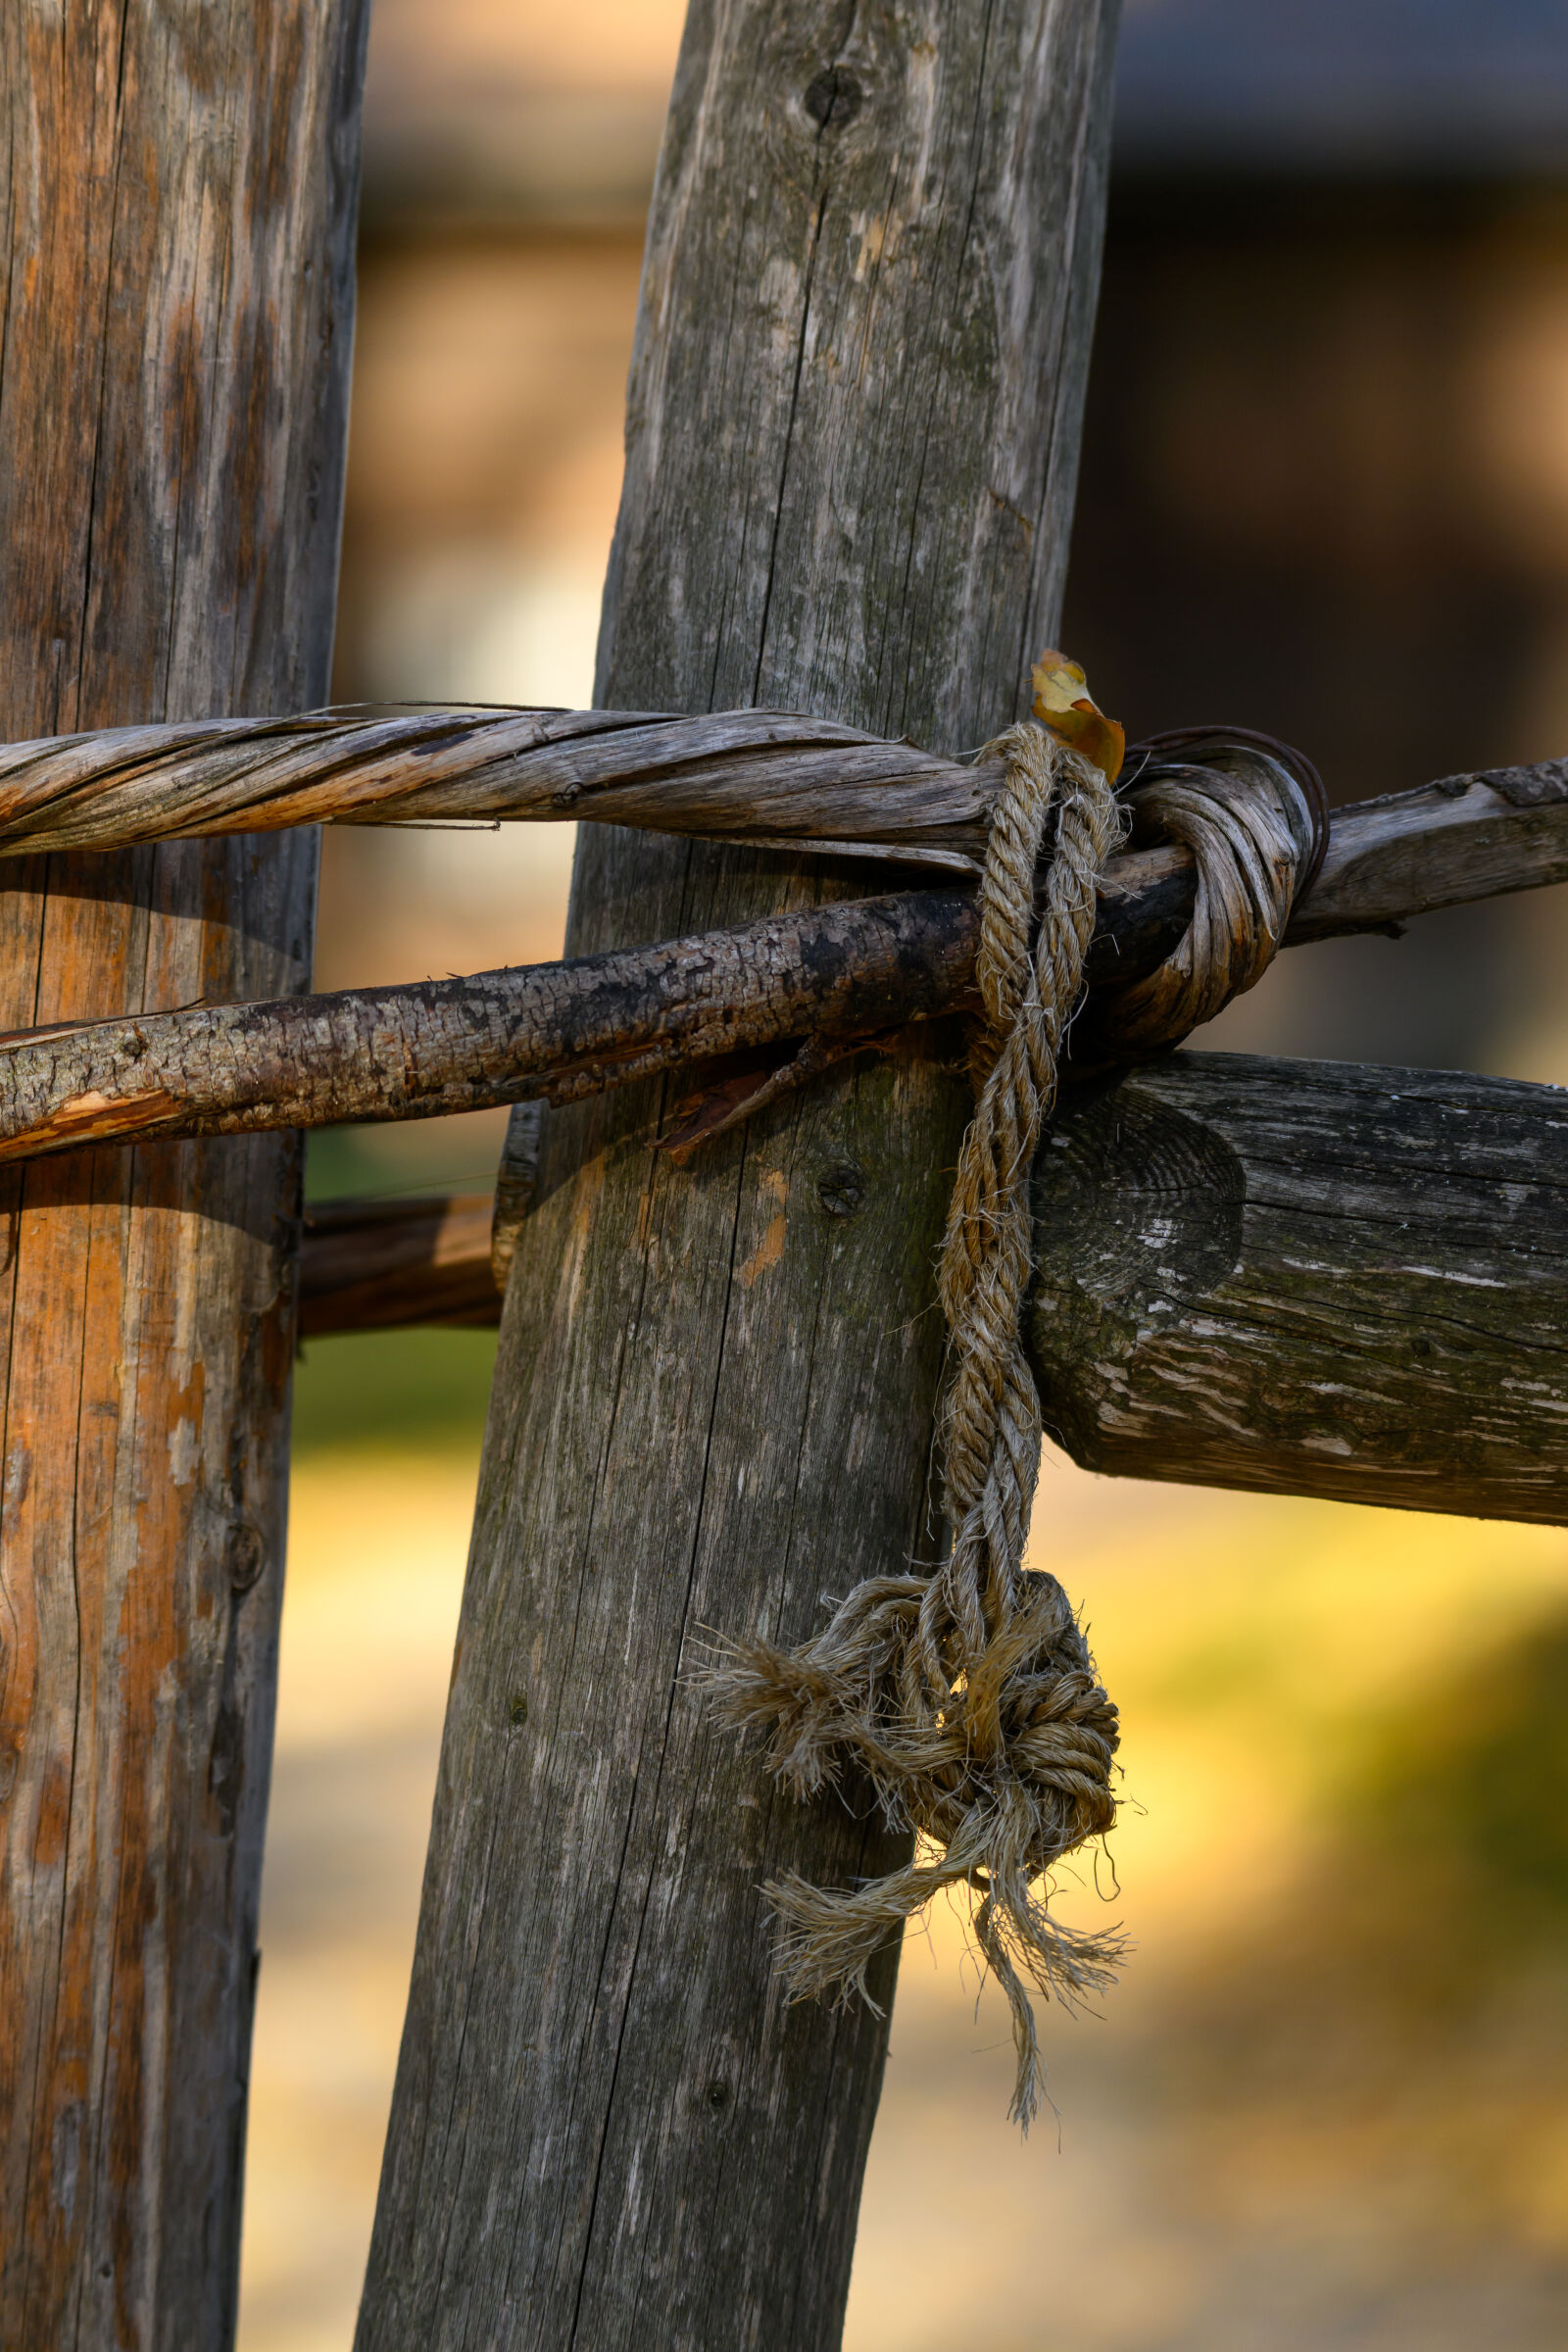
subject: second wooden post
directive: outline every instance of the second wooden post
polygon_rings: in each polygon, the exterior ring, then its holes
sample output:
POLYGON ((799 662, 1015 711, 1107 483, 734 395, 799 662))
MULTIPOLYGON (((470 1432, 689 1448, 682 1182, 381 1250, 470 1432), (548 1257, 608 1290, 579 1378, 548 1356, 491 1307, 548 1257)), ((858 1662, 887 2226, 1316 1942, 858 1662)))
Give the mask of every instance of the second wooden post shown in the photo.
MULTIPOLYGON (((556 1122, 510 1283, 418 1940, 359 2347, 828 2347, 838 2342, 887 2024, 870 2010, 781 2006, 760 1882, 793 1868, 837 1885, 889 1866, 888 1836, 853 1802, 799 1809, 710 1721, 691 1676, 713 1640, 751 1630, 795 1642, 820 1622, 820 1597, 933 1553, 927 1463, 942 1347, 933 1265, 967 1099, 952 1041, 912 1039, 888 1062, 854 1066, 676 1170, 647 1148, 670 1102, 656 1089, 556 1122)), ((1101 240, 1114 0, 927 0, 867 10, 694 0, 656 191, 629 395, 627 476, 605 611, 598 699, 647 710, 768 705, 825 712, 950 751, 977 746, 1025 708, 1030 658, 1056 630, 1101 240)), ((852 884, 786 860, 598 831, 579 852, 570 946, 577 952, 741 919, 852 884)), ((897 1954, 886 1954, 874 1989, 890 2000, 897 1954)))
MULTIPOLYGON (((89 1152, 5 1172, 0 1209, 0 2345, 13 2352, 227 2352, 234 2327, 258 1914, 280 1606, 301 1152, 280 1135, 89 1152)), ((258 0, 230 9, 150 0, 0 0, 4 325, 0 351, 0 739, 315 705, 328 689, 347 409, 365 0, 258 0)), ((0 1026, 28 1027, 299 990, 309 978, 317 844, 304 832, 15 860, 0 885, 0 1026)))

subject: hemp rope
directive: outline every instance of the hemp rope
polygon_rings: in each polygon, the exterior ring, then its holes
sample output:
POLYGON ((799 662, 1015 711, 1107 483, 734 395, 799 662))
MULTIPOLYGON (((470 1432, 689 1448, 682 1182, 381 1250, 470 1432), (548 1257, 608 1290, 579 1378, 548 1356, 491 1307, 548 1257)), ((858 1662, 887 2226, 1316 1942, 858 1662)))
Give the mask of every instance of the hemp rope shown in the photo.
POLYGON ((1030 1168, 1055 1096, 1064 1037, 1082 994, 1100 875, 1131 825, 1167 830, 1194 846, 1200 876, 1193 925, 1167 966, 1119 993, 1110 1020, 1144 1048, 1185 1032, 1266 967, 1321 836, 1320 810, 1285 765, 1250 752, 1241 778, 1185 767, 1137 785, 1124 802, 1092 760, 1028 722, 1010 728, 981 755, 1004 760, 980 889, 981 941, 976 972, 986 1017, 973 1054, 979 1102, 962 1146, 940 1261, 939 1293, 949 1334, 950 1369, 938 1420, 949 1552, 933 1573, 869 1579, 848 1593, 818 1636, 790 1652, 760 1640, 736 1642, 705 1679, 722 1721, 766 1733, 769 1768, 802 1800, 835 1784, 851 1761, 865 1773, 888 1821, 940 1852, 851 1891, 818 1888, 795 1874, 764 1888, 784 1928, 778 1957, 790 1996, 866 1997, 869 1962, 936 1893, 963 1885, 978 1894, 972 1933, 1010 2006, 1017 2066, 1010 2115, 1027 2131, 1045 2083, 1031 1990, 1070 2006, 1108 1984, 1125 1944, 1118 1930, 1094 1935, 1059 1925, 1049 1912, 1050 1873, 1066 1855, 1112 1827, 1118 1720, 1059 1582, 1022 1566, 1041 1457, 1040 1401, 1021 1339, 1021 1318, 1034 1264, 1030 1168), (1054 837, 1042 916, 1032 949, 1036 869, 1049 830, 1054 837))

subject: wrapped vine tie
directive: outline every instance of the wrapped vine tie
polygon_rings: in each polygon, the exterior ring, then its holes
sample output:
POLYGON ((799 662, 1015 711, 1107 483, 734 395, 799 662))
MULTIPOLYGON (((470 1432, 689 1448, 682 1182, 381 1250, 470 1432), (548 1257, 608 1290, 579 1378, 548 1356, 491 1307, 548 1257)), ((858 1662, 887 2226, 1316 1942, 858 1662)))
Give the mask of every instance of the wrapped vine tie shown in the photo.
POLYGON ((709 1680, 721 1717, 765 1732, 771 1770, 802 1800, 859 1766, 889 1820, 919 1839, 911 1865, 852 1890, 821 1888, 795 1875, 766 1888, 784 1929, 778 1958, 792 1996, 866 1994, 868 1963, 936 1893, 961 1885, 977 1893, 972 1932, 1010 2005, 1018 2066, 1011 2115, 1027 2129, 1045 2080, 1031 1993, 1073 2003, 1109 1984, 1124 1943, 1118 1931, 1092 1935, 1058 1924, 1049 1911, 1050 1873, 1065 1856, 1112 1827, 1118 1721, 1060 1583, 1023 1566, 1041 1454, 1039 1399, 1019 1333, 1033 1263, 1029 1172, 1055 1096, 1065 1034, 1081 996, 1100 875, 1131 824, 1175 832, 1199 853, 1200 882, 1194 924, 1167 967, 1120 993, 1121 1012, 1142 1050, 1205 1017, 1266 967, 1322 837, 1321 812, 1294 773, 1270 760, 1264 790, 1224 781, 1206 794, 1154 751, 1127 802, 1113 793, 1121 737, 1086 700, 1081 672, 1046 656, 1035 707, 1054 731, 1025 721, 986 749, 1005 761, 980 887, 981 942, 976 974, 986 1015, 973 1052, 978 1102, 961 1150, 939 1270, 951 1363, 938 1422, 948 1553, 933 1573, 867 1579, 839 1603, 821 1634, 792 1652, 758 1640, 735 1644, 709 1680), (1043 913, 1034 930, 1036 865, 1051 851, 1043 913))

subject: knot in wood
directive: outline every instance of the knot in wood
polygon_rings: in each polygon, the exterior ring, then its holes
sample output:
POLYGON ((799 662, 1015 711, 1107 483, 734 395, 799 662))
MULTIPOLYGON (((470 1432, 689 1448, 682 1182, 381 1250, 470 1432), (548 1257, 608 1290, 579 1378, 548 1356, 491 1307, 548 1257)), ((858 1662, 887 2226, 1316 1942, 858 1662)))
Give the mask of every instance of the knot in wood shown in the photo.
POLYGON ((804 102, 808 114, 823 130, 843 128, 859 113, 863 97, 861 84, 857 74, 847 67, 836 64, 815 75, 805 91, 804 102))
POLYGON ((846 1219, 855 1216, 863 1203, 865 1185, 863 1172, 857 1162, 848 1159, 833 1161, 821 1169, 816 1180, 816 1194, 820 1206, 831 1217, 846 1219))

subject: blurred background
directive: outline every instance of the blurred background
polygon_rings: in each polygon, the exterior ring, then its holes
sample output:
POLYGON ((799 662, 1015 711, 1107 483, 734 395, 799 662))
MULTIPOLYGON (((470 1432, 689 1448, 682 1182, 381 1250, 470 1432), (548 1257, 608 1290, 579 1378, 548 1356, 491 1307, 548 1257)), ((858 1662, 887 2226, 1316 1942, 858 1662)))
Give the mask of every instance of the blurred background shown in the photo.
MULTIPOLYGON (((1098 1481, 1049 1462, 1034 1545, 1081 1601, 1126 1722, 1127 1807, 1109 1871, 1068 1901, 1113 1900, 1139 1946, 1102 2019, 1047 2019, 1056 2110, 1025 2145, 1006 2125, 1007 2033, 945 1916, 906 1950, 858 2249, 848 2352, 933 2352, 967 2323, 998 2352, 1544 2352, 1568 2340, 1568 1542, 1557 1532, 1098 1481), (941 2256, 908 2225, 939 2194, 941 2256)), ((1110 225, 1064 641, 1134 732, 1217 717, 1270 728, 1311 751, 1341 801, 1482 764, 1568 753, 1568 8, 1547 0, 1128 0, 1110 225)), ((682 11, 678 0, 583 0, 560 15, 531 0, 375 0, 338 695, 587 701, 647 201, 682 11)), ((456 1331, 313 1343, 300 1366, 292 1543, 254 2066, 242 2352, 348 2352, 396 2053, 489 1368, 489 1336, 456 1331)), ((1557 891, 1288 956, 1203 1043, 1568 1080, 1568 934, 1557 891)), ((569 829, 326 836, 318 976, 335 987, 552 956, 562 939, 569 829)), ((500 1127, 483 1118, 317 1138, 310 1178, 317 1196, 489 1184, 500 1127)))

